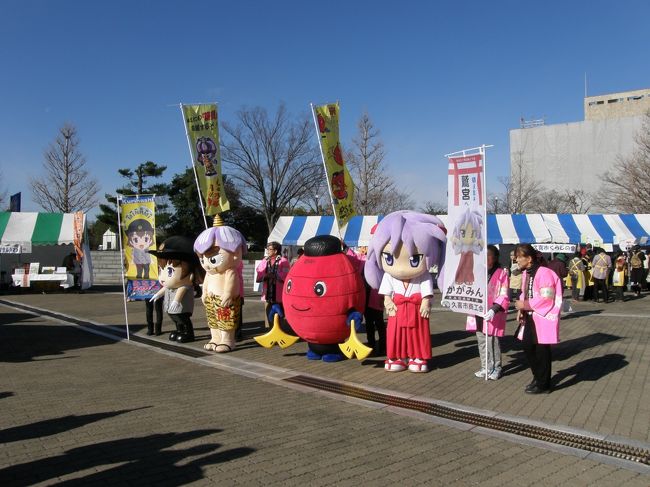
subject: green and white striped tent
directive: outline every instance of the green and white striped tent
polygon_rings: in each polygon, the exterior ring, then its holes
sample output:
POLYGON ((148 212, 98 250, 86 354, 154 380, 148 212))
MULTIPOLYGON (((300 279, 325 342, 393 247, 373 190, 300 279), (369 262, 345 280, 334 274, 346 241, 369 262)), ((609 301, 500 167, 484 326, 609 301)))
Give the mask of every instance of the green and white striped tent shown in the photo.
MULTIPOLYGON (((45 245, 68 245, 74 243, 74 213, 4 212, 0 212, 0 253, 32 253, 32 246, 45 245)), ((85 214, 84 216, 84 227, 85 225, 85 214)))

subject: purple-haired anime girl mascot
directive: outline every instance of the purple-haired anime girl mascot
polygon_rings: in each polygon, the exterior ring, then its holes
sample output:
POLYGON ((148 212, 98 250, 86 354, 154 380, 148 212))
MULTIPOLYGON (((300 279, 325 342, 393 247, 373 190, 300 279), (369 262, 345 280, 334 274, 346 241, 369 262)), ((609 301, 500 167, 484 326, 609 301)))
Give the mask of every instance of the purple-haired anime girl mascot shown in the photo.
POLYGON ((211 335, 211 340, 203 347, 207 350, 224 353, 234 350, 236 342, 236 333, 240 318, 242 307, 243 286, 242 271, 242 257, 247 247, 245 239, 239 231, 231 227, 222 225, 221 217, 215 216, 215 226, 203 231, 195 240, 194 249, 198 256, 202 266, 206 272, 203 288, 202 301, 205 307, 207 320, 211 335))
POLYGON ((485 244, 481 237, 482 233, 483 218, 479 212, 468 208, 454 229, 450 240, 456 254, 460 254, 460 258, 456 273, 454 282, 457 284, 473 284, 475 280, 473 271, 474 267, 474 254, 480 254, 485 244))
POLYGON ((384 304, 389 316, 386 335, 387 357, 385 364, 385 371, 396 372, 407 369, 412 372, 428 372, 427 360, 431 358, 431 347, 429 325, 430 302, 433 296, 433 282, 429 269, 435 265, 441 270, 438 279, 441 283, 446 241, 445 228, 441 220, 435 216, 406 211, 398 211, 388 215, 379 223, 371 240, 364 271, 367 282, 384 297, 384 304))

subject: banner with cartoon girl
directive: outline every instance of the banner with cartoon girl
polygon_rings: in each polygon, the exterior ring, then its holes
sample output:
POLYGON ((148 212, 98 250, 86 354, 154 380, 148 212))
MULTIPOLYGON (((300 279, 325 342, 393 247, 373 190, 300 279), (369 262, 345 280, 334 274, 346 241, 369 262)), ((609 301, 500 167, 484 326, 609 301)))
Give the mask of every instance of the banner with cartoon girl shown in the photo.
POLYGON ((146 251, 151 250, 156 250, 155 221, 155 203, 153 195, 137 195, 133 196, 118 196, 118 203, 121 245, 124 269, 124 276, 127 281, 127 300, 142 300, 152 296, 159 289, 158 278, 158 267, 156 257, 146 251))
POLYGON ((181 105, 189 146, 200 191, 203 196, 206 215, 214 215, 229 210, 230 206, 224 190, 221 169, 221 162, 217 108, 216 104, 206 104, 202 105, 181 105))
POLYGON ((339 103, 317 106, 312 106, 314 118, 319 136, 319 142, 334 211, 340 229, 344 226, 355 213, 353 202, 354 198, 354 184, 345 163, 339 138, 339 103))
POLYGON ((442 305, 456 312, 483 316, 487 311, 487 273, 485 185, 484 160, 485 147, 448 155, 448 216, 447 225, 448 229, 444 279, 442 305), (469 156, 466 152, 475 152, 469 156))

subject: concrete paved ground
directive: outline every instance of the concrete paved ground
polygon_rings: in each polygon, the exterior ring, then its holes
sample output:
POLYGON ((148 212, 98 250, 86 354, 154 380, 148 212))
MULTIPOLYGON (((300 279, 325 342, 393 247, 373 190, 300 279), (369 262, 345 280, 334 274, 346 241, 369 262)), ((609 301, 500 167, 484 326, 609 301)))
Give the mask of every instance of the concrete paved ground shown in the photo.
MULTIPOLYGON (((511 337, 515 327, 512 313, 508 322, 507 335, 502 341, 505 374, 502 380, 485 382, 474 377, 473 372, 480 367, 475 336, 464 331, 464 316, 438 309, 432 313, 431 326, 433 349, 432 371, 428 374, 388 373, 383 370, 383 358, 370 358, 361 363, 355 360, 331 364, 305 360, 306 345, 301 342, 285 350, 260 348, 250 337, 262 333, 263 307, 256 296, 249 296, 244 307, 245 333, 247 337, 230 356, 296 371, 464 405, 556 425, 563 425, 586 430, 614 438, 624 438, 650 443, 650 297, 645 296, 623 303, 604 304, 577 303, 575 313, 566 317, 561 324, 561 343, 553 348, 554 393, 535 397, 523 393, 523 389, 531 378, 518 342, 511 337)), ((57 311, 101 323, 124 325, 124 307, 121 294, 89 293, 6 296, 0 298, 57 311)), ((198 333, 198 341, 187 346, 199 348, 206 342, 209 335, 201 303, 197 300, 193 319, 198 333)), ((144 303, 127 303, 131 332, 144 334, 144 303)), ((172 324, 166 316, 162 330, 170 331, 172 324)))
MULTIPOLYGON (((624 486, 648 485, 648 478, 630 470, 482 435, 303 392, 236 375, 144 347, 107 339, 0 305, 0 485, 215 485, 396 485, 601 485, 624 486)), ((367 370, 367 380, 376 381, 391 375, 367 365, 349 361, 336 368, 323 364, 308 364, 304 358, 283 352, 261 350, 266 358, 288 362, 297 367, 307 364, 330 374, 367 370)), ((81 313, 112 317, 115 304, 106 296, 59 296, 54 304, 81 313)), ((422 376, 396 374, 395 385, 407 386, 412 379, 428 384, 430 396, 444 393, 436 377, 461 366, 460 362, 422 376)), ((499 387, 508 381, 486 384, 467 379, 460 387, 499 387)), ((250 346, 231 355, 245 357, 257 350, 250 346)), ((504 395, 502 404, 514 402, 504 395)), ((561 397, 562 389, 550 397, 561 397)))

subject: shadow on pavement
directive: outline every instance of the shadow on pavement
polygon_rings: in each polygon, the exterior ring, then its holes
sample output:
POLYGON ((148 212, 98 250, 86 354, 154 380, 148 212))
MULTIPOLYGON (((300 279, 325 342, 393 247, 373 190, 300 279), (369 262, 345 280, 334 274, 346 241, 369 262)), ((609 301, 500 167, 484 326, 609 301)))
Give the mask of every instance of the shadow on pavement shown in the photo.
MULTIPOLYGON (((65 351, 112 344, 117 342, 88 333, 80 333, 76 328, 61 325, 23 324, 11 324, 3 323, 0 327, 0 362, 7 362, 11 363, 32 361, 41 356, 63 355, 65 351)), ((32 317, 33 315, 18 313, 19 317, 12 322, 15 323, 32 317)), ((7 314, 1 314, 0 319, 4 319, 7 314)))
POLYGON ((609 343, 620 340, 626 337, 598 332, 586 336, 560 342, 560 343, 552 347, 552 354, 553 360, 565 360, 586 350, 609 343))
MULTIPOLYGON (((552 346, 552 357, 553 363, 566 360, 586 350, 625 338, 615 335, 598 332, 582 337, 571 339, 552 346)), ((519 341, 511 336, 506 336, 501 339, 501 348, 504 355, 507 353, 508 363, 505 363, 502 370, 503 375, 513 375, 524 370, 529 370, 529 365, 523 352, 519 341)))
POLYGON ((5 391, 7 392, 0 392, 0 399, 4 399, 5 398, 14 396, 14 393, 9 391, 5 391))
POLYGON ((0 313, 0 325, 7 325, 23 321, 27 321, 32 319, 39 318, 38 316, 30 313, 24 312, 26 313, 18 312, 9 312, 7 313, 0 313))
POLYGON ((557 390, 567 388, 584 381, 596 381, 609 374, 625 367, 629 364, 624 355, 618 354, 608 354, 603 356, 587 359, 559 372, 553 377, 554 389, 557 390), (561 382, 568 377, 571 378, 565 382, 561 382))
POLYGON ((144 408, 135 408, 115 411, 82 415, 69 415, 10 428, 0 431, 0 443, 7 443, 29 439, 50 436, 63 432, 78 428, 94 422, 144 408))
POLYGON ((433 348, 446 345, 446 344, 457 341, 464 340, 471 338, 475 338, 475 334, 464 330, 454 330, 452 331, 446 331, 441 333, 437 333, 431 334, 431 343, 433 348))
POLYGON ((561 321, 564 321, 576 318, 588 316, 601 314, 601 313, 606 310, 602 309, 592 310, 574 311, 566 314, 562 314, 561 321))
POLYGON ((202 467, 241 458, 253 453, 255 449, 247 447, 242 447, 219 451, 220 443, 207 443, 205 437, 221 432, 218 428, 187 432, 155 434, 137 438, 129 438, 92 444, 68 450, 63 454, 8 467, 0 470, 0 482, 2 486, 25 485, 42 482, 83 471, 107 467, 98 472, 84 473, 81 477, 68 480, 56 480, 57 485, 128 485, 134 483, 141 485, 174 486, 186 484, 203 478, 202 467), (201 444, 182 449, 179 444, 199 439, 201 444))

